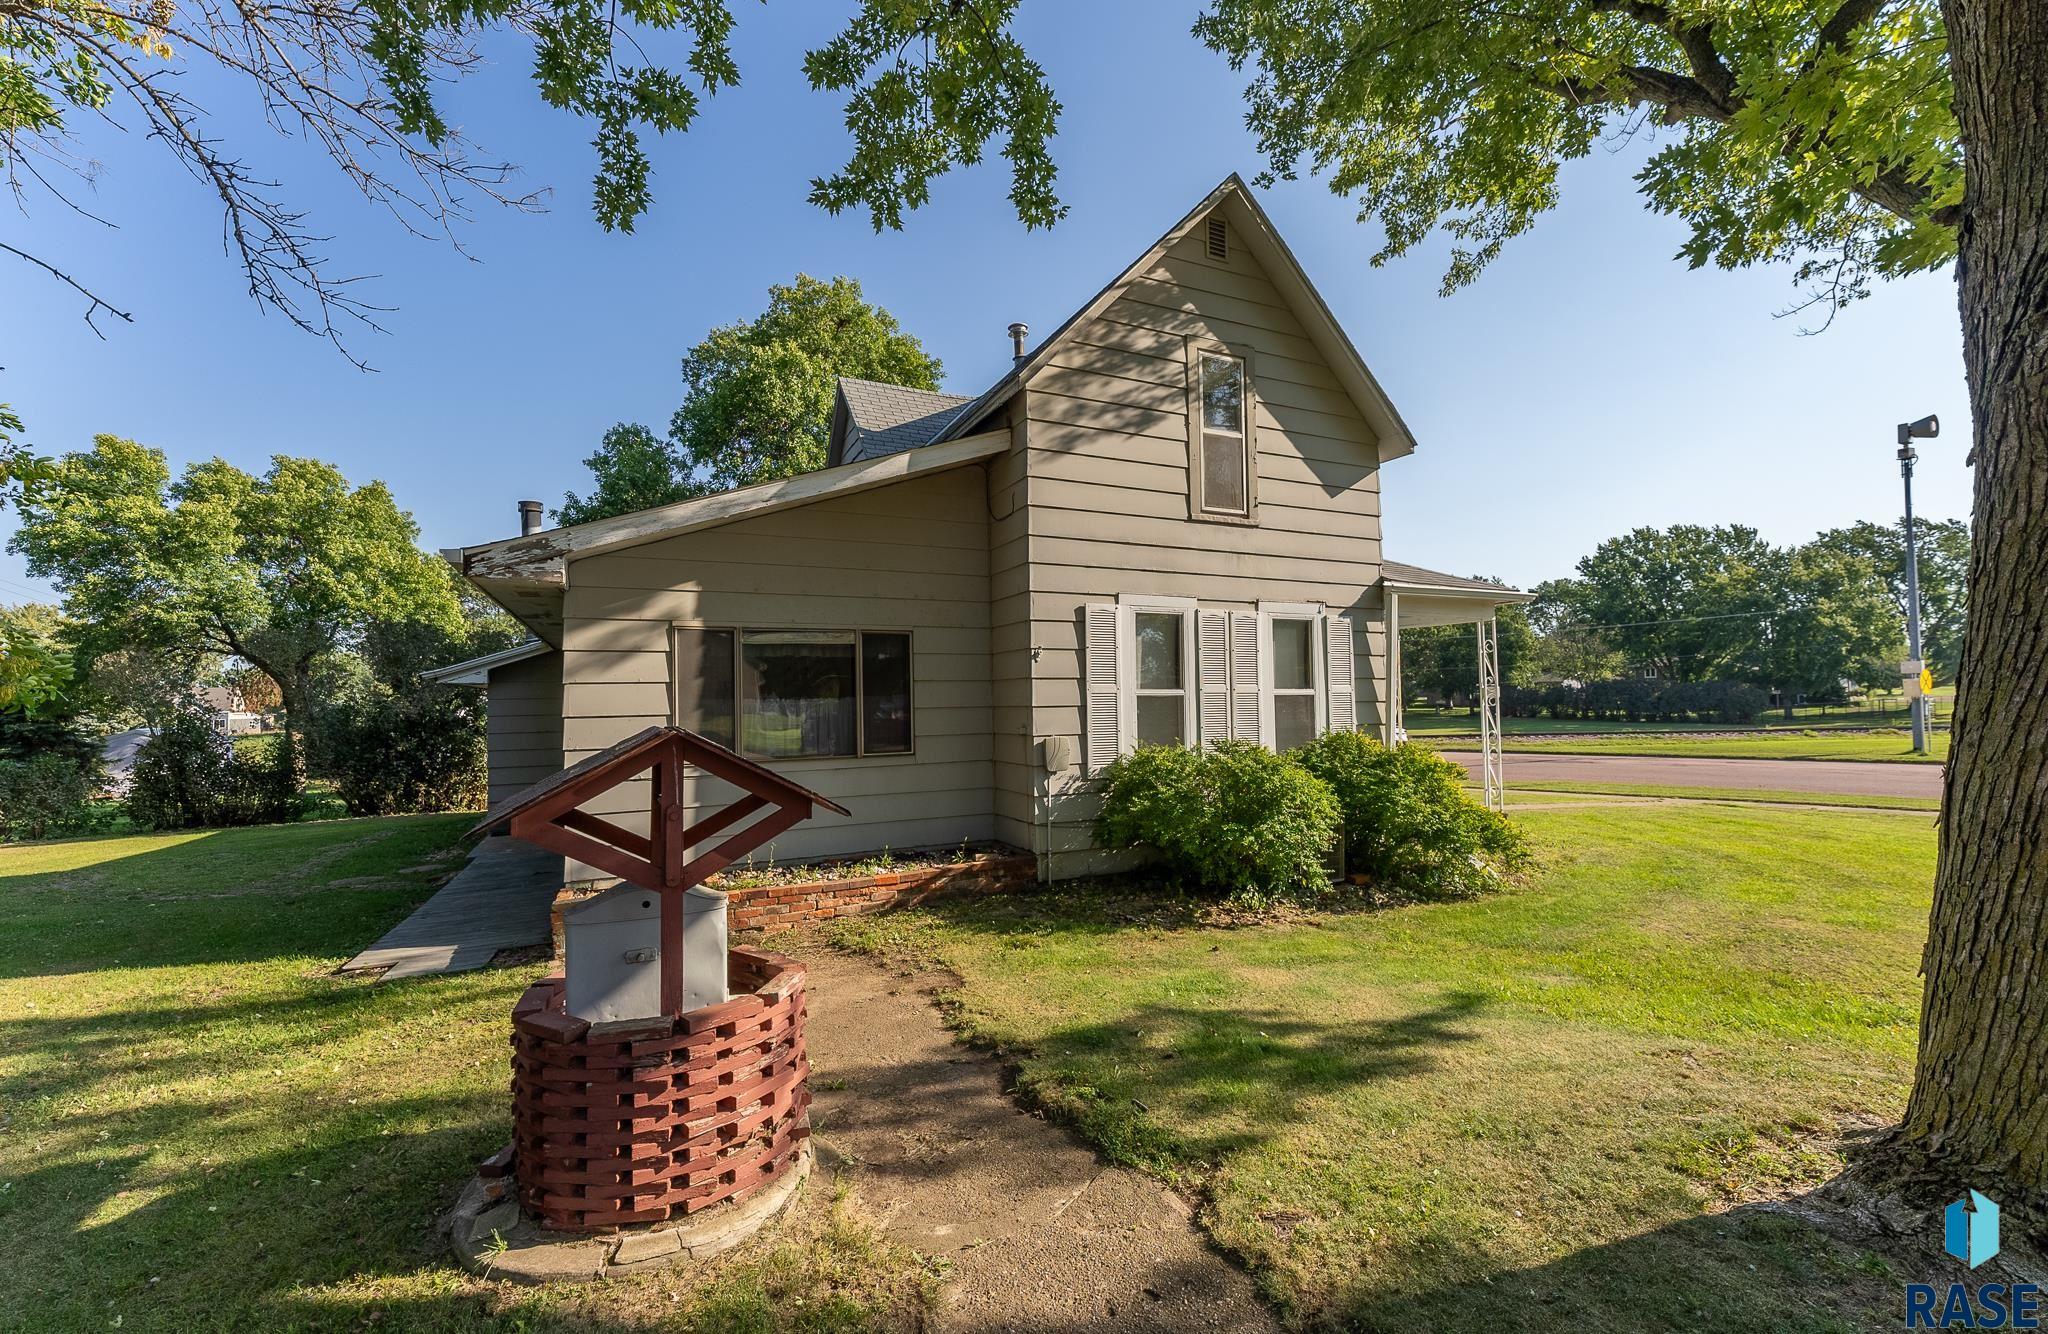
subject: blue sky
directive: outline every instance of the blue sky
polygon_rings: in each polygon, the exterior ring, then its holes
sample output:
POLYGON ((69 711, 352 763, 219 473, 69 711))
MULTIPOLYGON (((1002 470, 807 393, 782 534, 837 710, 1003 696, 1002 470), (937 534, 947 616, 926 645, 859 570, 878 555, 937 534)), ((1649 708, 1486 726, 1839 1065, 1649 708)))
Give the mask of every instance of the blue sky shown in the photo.
MULTIPOLYGON (((1008 209, 1001 161, 947 178, 902 233, 874 234, 863 216, 830 217, 804 202, 808 179, 837 167, 847 149, 838 100, 807 91, 800 54, 836 29, 827 5, 744 9, 736 41, 745 83, 708 101, 693 131, 652 144, 656 205, 634 235, 607 235, 590 219, 588 127, 539 105, 520 48, 508 44, 450 96, 451 119, 554 196, 541 217, 489 210, 459 232, 469 254, 410 237, 354 198, 314 151, 265 130, 241 91, 192 78, 219 134, 292 184, 341 272, 377 274, 368 296, 398 308, 355 346, 378 370, 367 375, 248 300, 220 249, 220 221, 201 186, 138 137, 81 120, 80 154, 98 164, 88 206, 122 225, 110 232, 44 200, 0 233, 106 292, 137 316, 95 338, 71 292, 16 262, 0 268, 0 397, 23 414, 42 453, 84 448, 96 431, 127 435, 167 450, 175 466, 215 454, 257 471, 272 453, 310 454, 391 486, 432 547, 490 540, 516 530, 515 500, 583 487, 582 459, 615 420, 664 425, 679 399, 678 357, 710 327, 757 313, 768 285, 798 272, 852 275, 946 362, 948 388, 976 393, 1006 366, 1010 320, 1047 333, 1227 173, 1261 166, 1242 119, 1242 77, 1186 34, 1194 7, 1032 0, 1021 29, 1067 107, 1055 148, 1070 216, 1050 232, 1026 233, 1008 209)), ((1385 470, 1387 552, 1396 559, 1528 585, 1564 573, 1599 540, 1640 524, 1744 522, 1783 543, 1859 518, 1896 520, 1900 501, 1889 435, 1896 421, 1939 411, 1946 435, 1922 451, 1919 509, 1935 518, 1968 515, 1967 406, 1952 278, 1945 272, 1887 286, 1816 337, 1802 337, 1786 271, 1691 272, 1672 259, 1683 229, 1642 209, 1629 179, 1645 150, 1640 144, 1581 163, 1566 176, 1563 204, 1468 290, 1440 300, 1441 245, 1374 270, 1377 230, 1314 180, 1280 184, 1263 201, 1414 431, 1421 449, 1385 470)), ((0 600, 48 592, 9 554, 0 555, 0 600)))

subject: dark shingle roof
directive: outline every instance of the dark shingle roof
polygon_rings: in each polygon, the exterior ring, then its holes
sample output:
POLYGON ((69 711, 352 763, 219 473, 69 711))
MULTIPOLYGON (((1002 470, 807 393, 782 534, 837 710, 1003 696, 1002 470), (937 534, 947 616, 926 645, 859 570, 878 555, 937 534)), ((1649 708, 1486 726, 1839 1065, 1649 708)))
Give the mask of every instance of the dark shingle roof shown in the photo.
POLYGON ((972 400, 967 397, 841 376, 838 383, 848 409, 849 427, 842 462, 882 457, 927 444, 947 426, 962 406, 972 400))
POLYGON ((1516 592, 1485 580, 1462 577, 1392 561, 1383 561, 1381 566, 1382 578, 1398 584, 1413 584, 1490 593, 1516 592))

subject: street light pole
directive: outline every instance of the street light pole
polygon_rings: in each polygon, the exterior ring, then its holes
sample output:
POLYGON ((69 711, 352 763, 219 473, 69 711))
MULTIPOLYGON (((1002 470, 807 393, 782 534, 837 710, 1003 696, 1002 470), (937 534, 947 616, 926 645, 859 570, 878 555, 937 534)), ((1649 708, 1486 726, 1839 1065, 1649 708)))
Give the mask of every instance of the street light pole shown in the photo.
MULTIPOLYGON (((1931 415, 1914 422, 1899 424, 1897 428, 1898 454, 1904 485, 1904 512, 1906 556, 1908 643, 1909 658, 1915 665, 1916 674, 1924 665, 1922 657, 1920 600, 1917 567, 1917 542, 1912 505, 1912 475, 1917 455, 1911 442, 1914 438, 1936 438, 1939 428, 1938 417, 1931 415)), ((1928 753, 1927 722, 1927 698, 1924 691, 1917 691, 1911 701, 1911 735, 1913 752, 1920 754, 1928 753)))

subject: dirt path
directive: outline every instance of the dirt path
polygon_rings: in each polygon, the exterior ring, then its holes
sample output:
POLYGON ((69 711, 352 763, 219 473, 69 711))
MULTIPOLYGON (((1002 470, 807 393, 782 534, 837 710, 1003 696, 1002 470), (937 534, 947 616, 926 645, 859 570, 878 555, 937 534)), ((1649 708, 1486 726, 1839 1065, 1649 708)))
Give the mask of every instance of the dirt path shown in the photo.
MULTIPOLYGON (((1505 779, 1510 786, 1540 786, 1546 781, 1629 783, 1733 789, 1820 792, 1851 795, 1940 797, 1942 781, 1941 766, 1932 764, 1843 761, 1565 754, 1509 751, 1503 757, 1505 779)), ((1480 759, 1476 752, 1441 752, 1476 776, 1480 759)))
POLYGON ((1179 1200, 1150 1178, 1102 1163, 1063 1130, 1020 1111, 1005 1093, 995 1062, 954 1042, 928 998, 938 980, 899 975, 847 956, 801 947, 810 969, 809 1039, 816 1134, 822 1162, 843 1157, 864 1205, 892 1239, 950 1262, 947 1299, 934 1324, 942 1330, 1033 1331, 1085 1329, 1274 1331, 1278 1327, 1244 1273, 1210 1247, 1179 1200))

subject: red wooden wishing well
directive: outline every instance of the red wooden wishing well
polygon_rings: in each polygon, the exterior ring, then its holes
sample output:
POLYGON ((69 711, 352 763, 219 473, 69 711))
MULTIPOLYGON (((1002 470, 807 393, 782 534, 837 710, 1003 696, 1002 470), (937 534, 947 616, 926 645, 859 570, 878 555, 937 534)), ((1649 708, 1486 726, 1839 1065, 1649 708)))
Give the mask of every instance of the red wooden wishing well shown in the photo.
POLYGON ((840 805, 688 730, 658 726, 645 730, 519 793, 488 813, 472 833, 498 829, 660 895, 659 950, 661 1016, 594 1024, 566 1012, 564 978, 553 976, 531 986, 513 1010, 514 1160, 521 1204, 551 1229, 584 1230, 666 1221, 721 1202, 743 1200, 809 1161, 805 973, 798 961, 764 951, 734 947, 725 962, 733 1000, 683 1012, 684 893, 823 808, 847 815, 840 805), (646 772, 652 776, 650 833, 644 836, 578 807, 646 772), (682 780, 690 765, 741 790, 724 809, 685 824, 682 780), (721 834, 723 840, 692 858, 689 851, 721 834))

